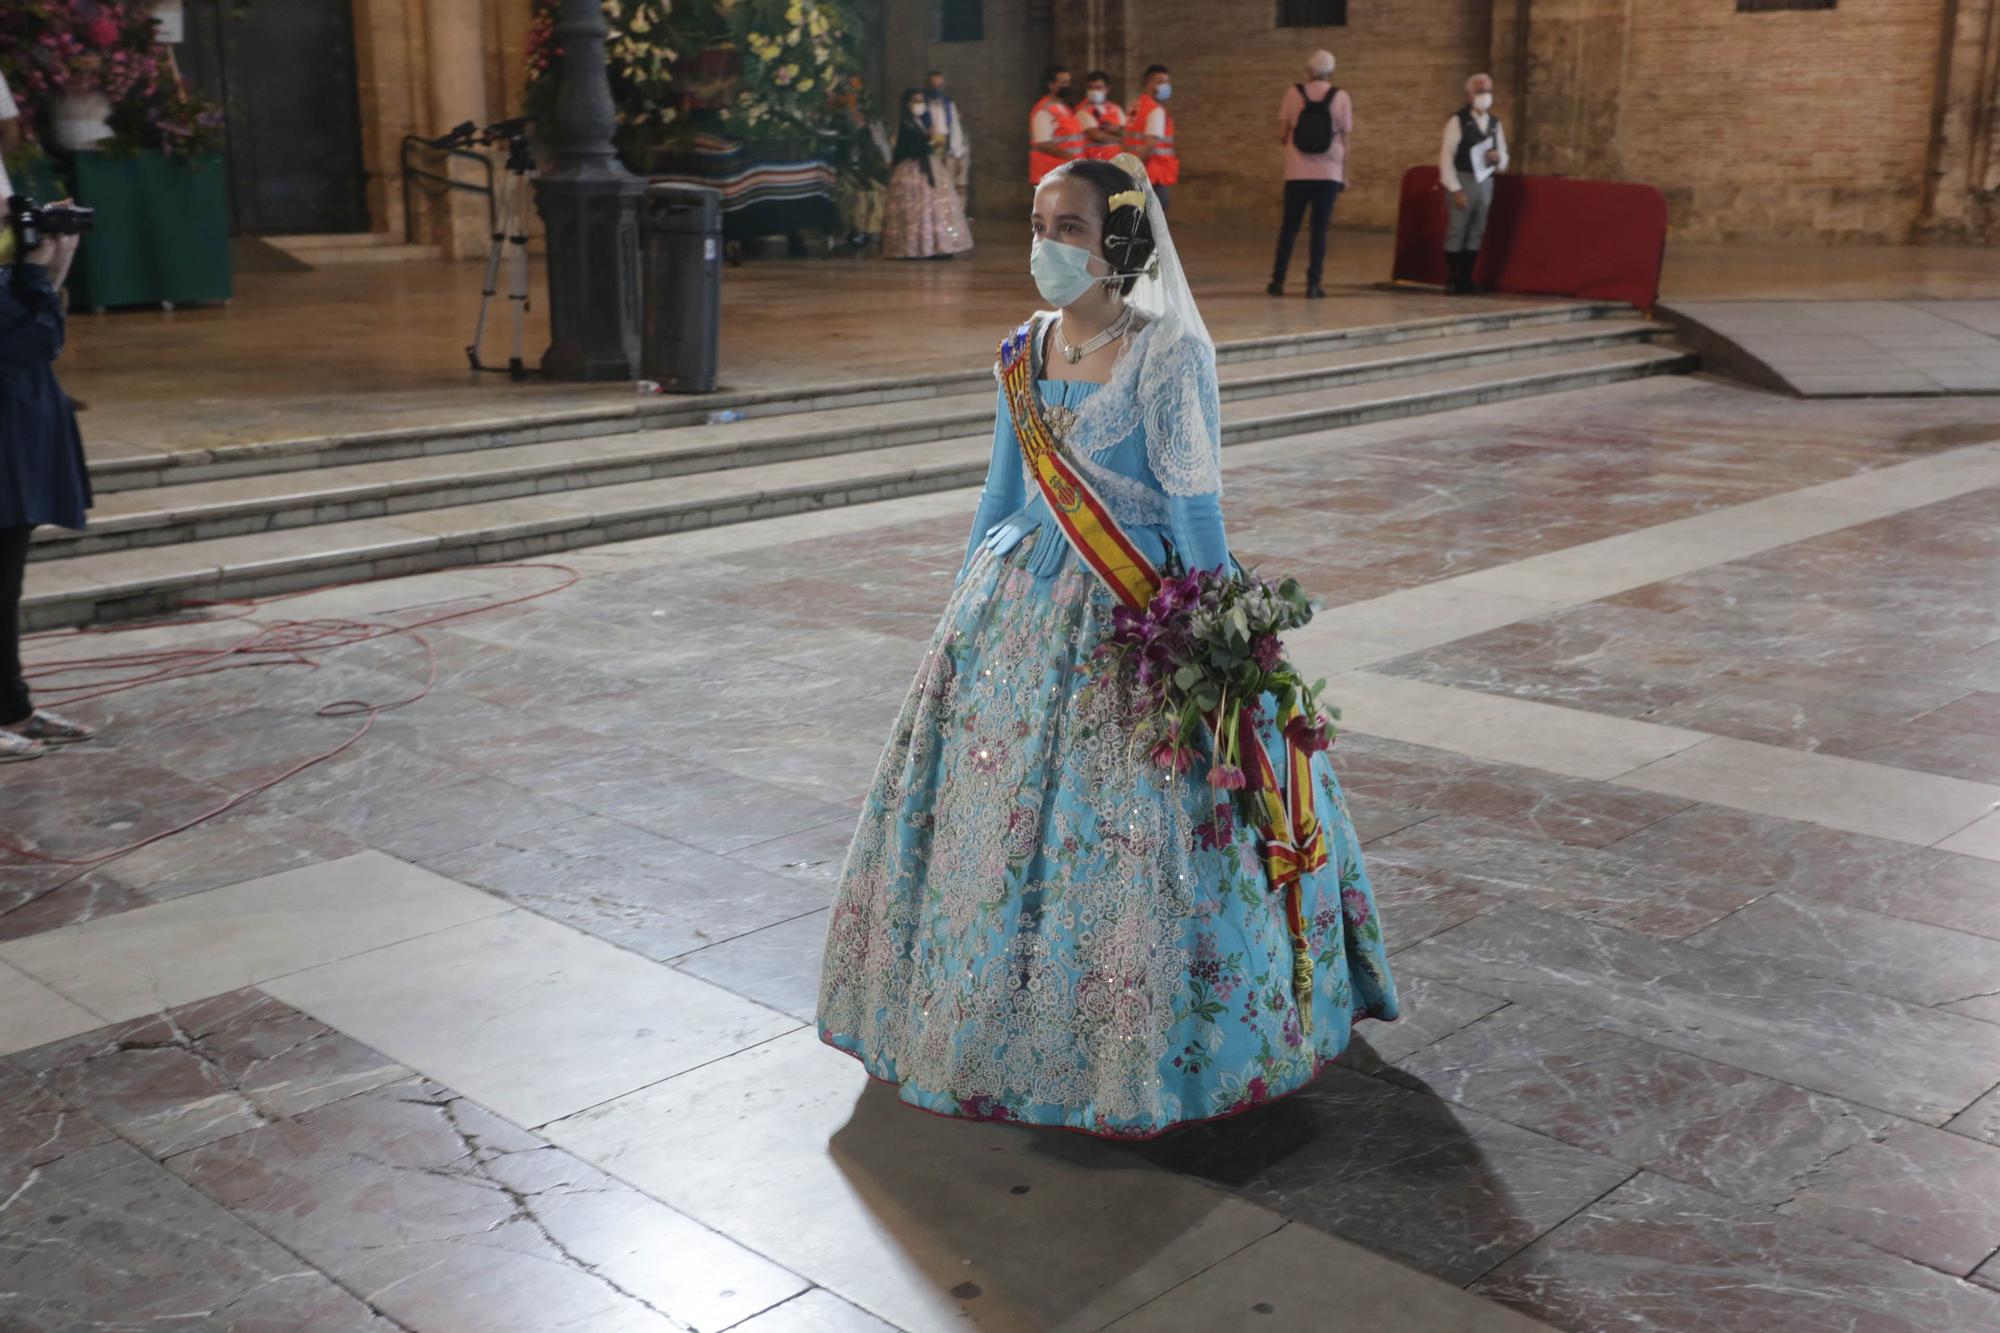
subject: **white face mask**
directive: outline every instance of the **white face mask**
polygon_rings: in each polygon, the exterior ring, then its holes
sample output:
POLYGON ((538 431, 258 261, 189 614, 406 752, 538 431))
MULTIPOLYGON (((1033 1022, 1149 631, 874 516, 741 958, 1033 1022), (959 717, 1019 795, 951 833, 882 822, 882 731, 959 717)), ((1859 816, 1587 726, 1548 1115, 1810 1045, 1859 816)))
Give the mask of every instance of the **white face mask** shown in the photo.
POLYGON ((1092 265, 1104 262, 1089 251, 1065 243, 1038 238, 1031 245, 1030 270, 1042 297, 1057 308, 1066 307, 1080 299, 1099 283, 1119 279, 1117 274, 1098 275, 1092 272, 1092 265))
POLYGON ((1472 104, 1476 110, 1486 111, 1493 105, 1494 97, 1491 92, 1482 92, 1475 95, 1472 100, 1472 104))
POLYGON ((1093 89, 1088 91, 1088 97, 1091 103, 1097 105, 1103 105, 1107 99, 1107 91, 1099 89, 1093 89))

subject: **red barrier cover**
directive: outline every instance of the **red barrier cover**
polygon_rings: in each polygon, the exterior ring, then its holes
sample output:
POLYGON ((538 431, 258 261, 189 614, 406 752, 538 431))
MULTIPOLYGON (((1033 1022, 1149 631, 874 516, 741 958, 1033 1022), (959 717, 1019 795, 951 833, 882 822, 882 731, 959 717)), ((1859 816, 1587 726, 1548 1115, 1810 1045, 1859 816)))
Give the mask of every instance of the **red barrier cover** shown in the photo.
MULTIPOLYGON (((1490 291, 1619 300, 1649 312, 1656 302, 1667 232, 1667 202, 1657 187, 1636 183, 1506 174, 1496 177, 1494 202, 1474 278, 1477 285, 1490 291)), ((1411 167, 1403 177, 1393 274, 1395 280, 1442 285, 1446 279, 1443 250, 1448 204, 1435 164, 1411 167)))

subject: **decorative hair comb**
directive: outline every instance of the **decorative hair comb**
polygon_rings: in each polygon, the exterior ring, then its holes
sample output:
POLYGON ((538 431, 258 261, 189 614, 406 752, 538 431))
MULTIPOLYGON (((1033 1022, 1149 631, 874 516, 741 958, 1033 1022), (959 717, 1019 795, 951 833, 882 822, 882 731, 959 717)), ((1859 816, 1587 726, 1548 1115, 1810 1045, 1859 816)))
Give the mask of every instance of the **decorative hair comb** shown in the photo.
POLYGON ((1133 207, 1143 209, 1145 205, 1145 198, 1143 192, 1137 189, 1131 189, 1114 194, 1110 197, 1107 206, 1109 211, 1115 211, 1122 207, 1129 205, 1133 207))
POLYGON ((1136 189, 1142 193, 1148 178, 1145 165, 1136 155, 1129 153, 1121 153, 1112 160, 1112 164, 1125 172, 1132 180, 1136 189))

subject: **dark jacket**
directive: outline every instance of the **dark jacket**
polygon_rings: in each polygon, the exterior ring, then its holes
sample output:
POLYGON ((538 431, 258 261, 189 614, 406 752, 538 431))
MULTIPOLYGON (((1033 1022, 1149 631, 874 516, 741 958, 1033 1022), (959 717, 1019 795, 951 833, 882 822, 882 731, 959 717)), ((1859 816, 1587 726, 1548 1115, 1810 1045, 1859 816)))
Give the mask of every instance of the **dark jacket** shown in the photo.
POLYGON ((0 526, 51 524, 82 530, 92 497, 73 405, 58 383, 52 367, 64 344, 66 325, 61 299, 50 283, 47 271, 38 265, 20 264, 0 269, 0 526))

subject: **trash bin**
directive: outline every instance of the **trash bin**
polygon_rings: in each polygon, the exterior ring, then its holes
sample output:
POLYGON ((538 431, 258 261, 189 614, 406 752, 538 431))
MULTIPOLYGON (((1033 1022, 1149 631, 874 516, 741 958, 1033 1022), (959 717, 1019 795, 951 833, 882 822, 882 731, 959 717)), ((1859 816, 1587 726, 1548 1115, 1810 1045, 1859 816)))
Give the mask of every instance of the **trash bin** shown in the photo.
POLYGON ((722 253, 720 194, 711 189, 673 183, 655 183, 646 188, 642 212, 644 303, 640 374, 670 392, 702 393, 715 389, 718 368, 722 253))

